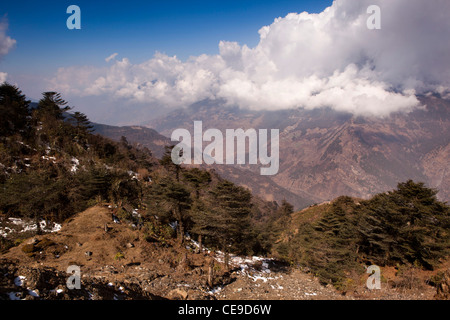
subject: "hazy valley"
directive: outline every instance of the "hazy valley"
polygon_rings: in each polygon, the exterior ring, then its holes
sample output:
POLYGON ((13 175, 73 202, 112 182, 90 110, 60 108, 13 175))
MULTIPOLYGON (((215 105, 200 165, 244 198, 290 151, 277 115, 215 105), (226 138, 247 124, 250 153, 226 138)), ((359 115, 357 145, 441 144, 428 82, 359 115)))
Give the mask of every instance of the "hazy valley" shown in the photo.
MULTIPOLYGON (((450 102, 436 95, 419 98, 424 108, 408 113, 398 113, 385 118, 357 117, 327 109, 309 111, 302 109, 258 112, 224 107, 221 102, 205 101, 194 105, 187 109, 178 110, 158 119, 140 124, 158 131, 162 136, 141 127, 127 127, 129 140, 148 147, 159 155, 163 152, 163 144, 177 144, 170 141, 171 133, 178 128, 185 128, 192 132, 194 121, 203 121, 204 128, 231 129, 280 129, 280 172, 274 176, 262 177, 256 166, 209 165, 204 167, 213 168, 226 178, 238 184, 246 186, 265 199, 279 201, 286 199, 300 209, 312 204, 331 200, 342 195, 366 198, 383 191, 393 189, 399 181, 410 179, 426 182, 428 186, 439 190, 439 198, 444 201, 450 200, 449 154, 450 142, 450 102), (155 149, 154 143, 160 144, 155 149)), ((110 131, 98 131, 106 136, 118 140, 125 127, 116 128, 110 131)))

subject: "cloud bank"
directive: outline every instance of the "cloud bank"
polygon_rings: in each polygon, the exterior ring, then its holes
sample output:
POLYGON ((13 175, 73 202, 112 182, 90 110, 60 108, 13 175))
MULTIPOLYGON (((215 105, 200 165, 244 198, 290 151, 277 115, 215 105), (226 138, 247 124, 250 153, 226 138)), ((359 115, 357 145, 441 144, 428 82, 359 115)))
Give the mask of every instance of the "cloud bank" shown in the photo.
POLYGON ((420 105, 415 95, 429 91, 448 92, 450 84, 450 24, 450 1, 446 0, 337 0, 320 14, 294 13, 275 19, 271 25, 259 29, 260 42, 253 48, 224 40, 219 43, 219 54, 194 56, 185 61, 159 53, 143 63, 133 64, 129 59, 113 60, 115 56, 108 57, 107 61, 114 60, 106 67, 76 67, 60 68, 51 82, 52 88, 69 95, 90 96, 105 95, 158 107, 182 107, 206 99, 224 99, 229 104, 245 108, 273 110, 300 107, 309 109, 327 107, 360 115, 384 116, 397 111, 408 111, 420 105), (366 21, 370 16, 366 9, 371 5, 378 5, 381 9, 381 30, 368 30, 366 21))

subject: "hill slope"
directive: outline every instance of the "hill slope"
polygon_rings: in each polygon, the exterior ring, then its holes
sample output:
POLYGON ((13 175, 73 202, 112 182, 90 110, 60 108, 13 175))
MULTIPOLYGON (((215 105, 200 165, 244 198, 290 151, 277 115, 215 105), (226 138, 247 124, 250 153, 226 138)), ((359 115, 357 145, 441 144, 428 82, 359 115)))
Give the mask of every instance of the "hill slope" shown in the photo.
MULTIPOLYGON (((310 196, 309 200, 319 202, 333 199, 341 195, 367 198, 377 193, 394 188, 397 182, 409 179, 426 182, 428 186, 439 189, 439 198, 445 201, 450 200, 450 175, 448 171, 450 134, 450 102, 436 95, 418 97, 426 109, 419 109, 407 114, 393 114, 385 119, 354 117, 350 114, 336 112, 328 109, 307 110, 303 109, 276 111, 251 111, 225 107, 218 101, 206 101, 196 104, 185 110, 179 110, 161 118, 143 124, 150 127, 167 136, 176 128, 185 128, 192 132, 194 120, 203 120, 203 129, 216 128, 220 130, 241 128, 270 129, 280 129, 280 173, 270 178, 279 186, 303 198, 310 196)), ((235 183, 246 183, 245 179, 235 178, 235 183)), ((250 171, 255 169, 247 166, 250 171)))
POLYGON ((169 138, 161 135, 153 129, 141 126, 126 126, 120 127, 101 124, 96 123, 92 123, 94 132, 111 139, 119 142, 123 136, 131 143, 138 143, 137 147, 147 148, 151 151, 153 156, 160 159, 164 154, 164 147, 172 144, 169 138))
MULTIPOLYGON (((261 176, 258 172, 252 171, 236 166, 214 166, 215 171, 224 178, 251 190, 253 194, 258 196, 267 201, 276 201, 280 204, 284 199, 291 203, 297 208, 304 208, 321 199, 311 194, 301 193, 296 194, 282 187, 266 176, 261 176)), ((129 143, 141 147, 147 148, 151 151, 152 155, 160 159, 164 156, 165 146, 176 145, 170 139, 158 133, 154 130, 143 126, 128 126, 120 127, 93 123, 93 128, 96 133, 116 141, 120 141, 122 137, 126 137, 129 143)), ((208 165, 199 166, 205 170, 212 169, 208 165)), ((199 167, 193 165, 185 167, 199 167)))
MULTIPOLYGON (((204 288, 207 292, 204 280, 198 275, 204 273, 203 269, 206 265, 206 256, 196 255, 191 255, 188 250, 160 244, 146 241, 144 234, 124 223, 118 224, 114 223, 111 217, 113 211, 105 207, 97 206, 75 215, 64 223, 58 232, 32 238, 18 246, 11 249, 1 257, 17 265, 38 268, 43 265, 47 268, 63 273, 72 265, 80 266, 83 278, 83 286, 89 286, 89 279, 103 279, 107 283, 112 283, 111 287, 116 288, 123 287, 122 291, 136 290, 143 296, 147 292, 147 298, 161 296, 170 297, 169 293, 178 288, 177 283, 189 283, 199 291, 188 292, 192 298, 208 297, 199 288, 204 288), (182 268, 176 269, 184 254, 189 254, 191 263, 186 262, 186 269, 182 268), (29 246, 34 246, 35 250, 30 252, 29 246), (104 230, 107 223, 108 231, 104 230)), ((75 292, 68 291, 64 282, 59 284, 60 289, 69 295, 75 292)), ((41 295, 50 295, 50 292, 41 291, 41 295)))
MULTIPOLYGON (((343 295, 330 286, 325 287, 311 273, 289 268, 275 260, 259 257, 231 257, 232 272, 225 271, 221 252, 197 252, 194 241, 182 248, 174 243, 147 242, 144 232, 132 228, 127 224, 115 224, 111 218, 112 209, 105 206, 96 206, 73 216, 62 224, 62 228, 56 232, 30 238, 0 256, 1 266, 0 299, 55 300, 67 300, 82 299, 86 300, 173 299, 202 300, 206 299, 233 300, 256 300, 275 299, 290 300, 395 299, 433 299, 436 289, 430 286, 406 290, 386 287, 381 291, 370 292, 364 289, 364 276, 354 292, 343 295), (66 286, 66 281, 71 274, 66 273, 68 266, 79 265, 81 273, 81 290, 69 290, 66 286), (213 262, 215 273, 213 290, 207 285, 209 267, 213 262), (106 223, 108 227, 108 232, 104 227, 106 223), (117 258, 119 251, 121 258, 117 258)), ((388 280, 398 280, 389 269, 383 269, 388 280)), ((423 274, 420 276, 430 278, 432 274, 423 274)))

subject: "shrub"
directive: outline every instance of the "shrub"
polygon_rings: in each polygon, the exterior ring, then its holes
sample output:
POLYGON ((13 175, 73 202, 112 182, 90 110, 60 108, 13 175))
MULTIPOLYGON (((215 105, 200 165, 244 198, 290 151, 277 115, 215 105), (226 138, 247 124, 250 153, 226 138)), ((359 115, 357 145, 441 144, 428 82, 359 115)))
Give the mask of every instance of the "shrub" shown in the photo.
POLYGON ((0 237, 0 253, 2 253, 7 251, 12 247, 15 245, 12 241, 3 237, 0 237))
POLYGON ((126 257, 122 254, 124 253, 119 252, 117 253, 116 254, 114 258, 114 260, 118 260, 119 261, 125 258, 126 257))
POLYGON ((420 273, 418 268, 409 266, 401 266, 397 272, 397 276, 395 280, 391 282, 391 285, 396 288, 409 289, 423 289, 423 283, 420 278, 420 273))
POLYGON ((35 246, 32 244, 27 244, 22 247, 22 251, 28 256, 31 257, 35 254, 34 253, 36 250, 35 246))
POLYGON ((133 217, 131 213, 120 207, 116 214, 121 221, 130 220, 132 220, 133 217))
POLYGON ((144 229, 144 233, 146 241, 152 242, 153 241, 163 242, 164 243, 168 241, 174 237, 175 233, 173 229, 170 226, 166 225, 162 225, 156 222, 150 221, 145 224, 144 229))
POLYGON ((36 244, 35 245, 35 250, 38 251, 42 251, 51 246, 55 245, 55 242, 47 238, 44 238, 36 244))

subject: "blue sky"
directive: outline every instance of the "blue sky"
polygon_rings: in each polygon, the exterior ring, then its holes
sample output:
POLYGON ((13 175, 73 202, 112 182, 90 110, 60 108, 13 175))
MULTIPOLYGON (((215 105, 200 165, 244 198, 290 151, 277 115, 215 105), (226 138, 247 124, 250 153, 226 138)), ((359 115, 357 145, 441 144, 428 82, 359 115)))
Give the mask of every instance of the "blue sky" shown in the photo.
POLYGON ((293 0, 159 1, 60 1, 3 1, 0 10, 0 79, 18 85, 30 99, 37 100, 45 90, 58 91, 76 110, 86 113, 91 120, 111 124, 139 124, 159 114, 201 101, 219 99, 229 105, 258 110, 274 110, 303 107, 308 109, 328 107, 360 115, 384 116, 397 111, 409 111, 418 106, 417 93, 437 92, 450 97, 450 47, 450 1, 396 0, 293 0), (77 4, 81 9, 81 30, 68 30, 66 8, 77 4), (370 7, 379 7, 378 13, 381 29, 368 27, 373 18, 370 7), (117 52, 113 59, 105 60, 117 52))
POLYGON ((3 2, 0 7, 0 16, 7 17, 9 24, 8 35, 17 41, 15 48, 0 62, 0 68, 11 76, 22 74, 31 74, 47 76, 60 66, 97 65, 104 63, 104 58, 116 52, 126 57, 137 64, 148 59, 157 51, 170 55, 174 55, 183 60, 192 55, 217 54, 219 40, 235 41, 255 47, 259 39, 258 31, 262 26, 271 24, 276 17, 282 17, 291 12, 319 12, 331 4, 331 0, 276 1, 258 0, 237 0, 216 1, 212 0, 180 1, 83 1, 11 1, 3 2), (82 30, 67 30, 66 21, 69 16, 65 11, 70 4, 76 4, 81 8, 82 30))

